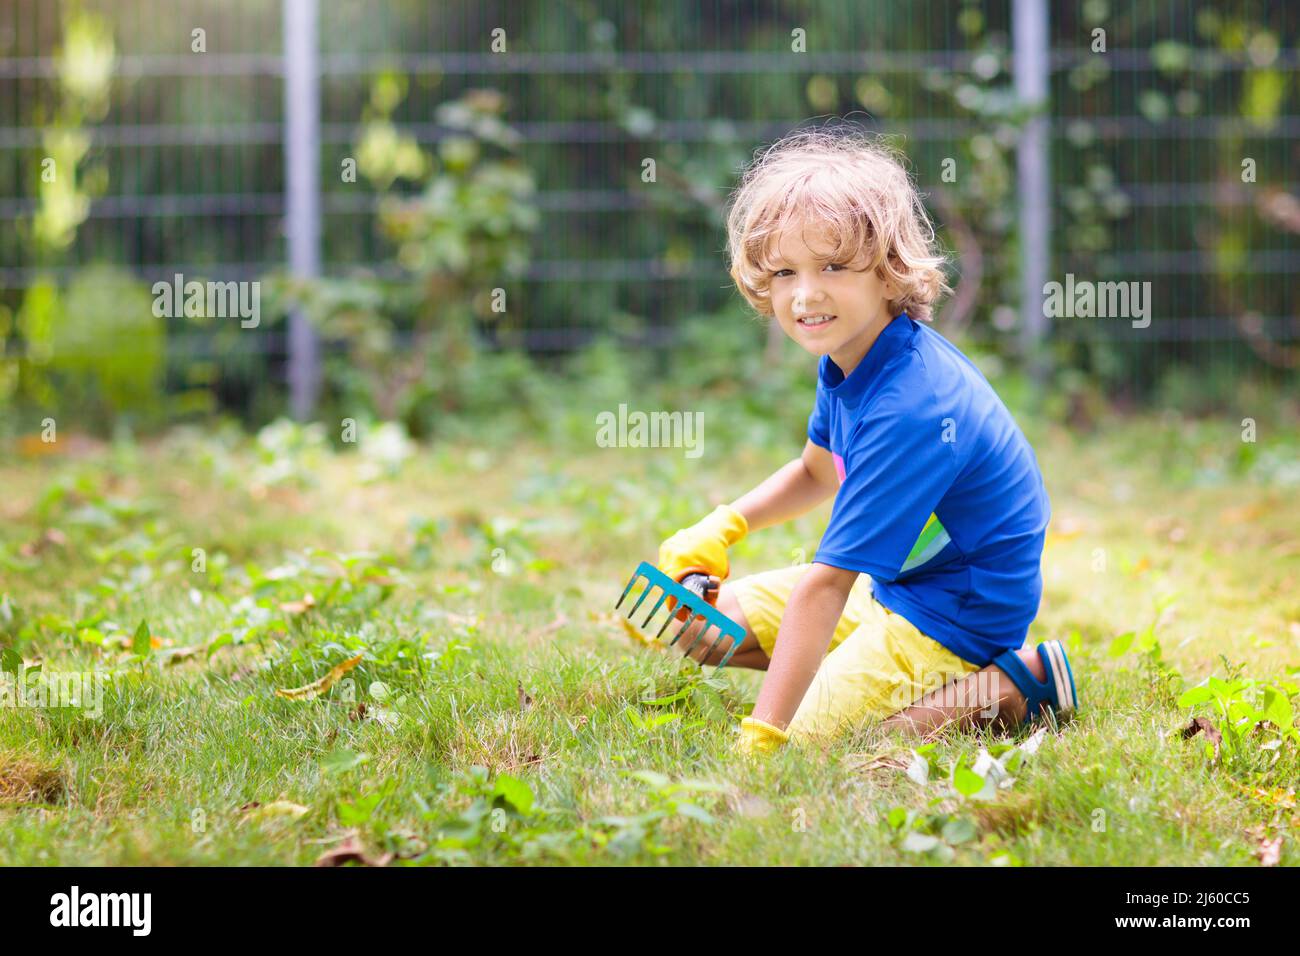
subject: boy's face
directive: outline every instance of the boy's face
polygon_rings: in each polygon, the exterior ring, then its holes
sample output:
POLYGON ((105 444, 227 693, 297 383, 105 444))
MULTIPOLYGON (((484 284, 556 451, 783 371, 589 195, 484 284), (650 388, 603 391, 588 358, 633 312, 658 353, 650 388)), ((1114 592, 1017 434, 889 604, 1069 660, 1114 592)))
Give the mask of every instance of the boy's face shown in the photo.
POLYGON ((887 304, 895 288, 868 269, 865 251, 854 262, 837 262, 828 258, 835 245, 824 225, 795 222, 780 234, 776 257, 770 277, 770 296, 775 315, 785 333, 813 355, 829 355, 846 376, 856 367, 887 323, 893 318, 887 304), (818 315, 835 316, 829 321, 815 322, 818 315))

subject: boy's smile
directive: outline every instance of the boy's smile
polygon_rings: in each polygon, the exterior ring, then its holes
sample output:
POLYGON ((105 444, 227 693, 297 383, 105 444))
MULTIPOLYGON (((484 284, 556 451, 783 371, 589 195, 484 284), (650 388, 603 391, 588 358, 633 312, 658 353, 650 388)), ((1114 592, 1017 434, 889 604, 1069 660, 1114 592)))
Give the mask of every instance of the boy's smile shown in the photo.
POLYGON ((830 257, 836 245, 824 226, 797 220, 781 233, 770 278, 771 304, 782 329, 803 348, 815 355, 829 355, 846 377, 864 357, 881 330, 893 319, 888 303, 894 287, 867 269, 865 252, 855 262, 835 262, 830 257))

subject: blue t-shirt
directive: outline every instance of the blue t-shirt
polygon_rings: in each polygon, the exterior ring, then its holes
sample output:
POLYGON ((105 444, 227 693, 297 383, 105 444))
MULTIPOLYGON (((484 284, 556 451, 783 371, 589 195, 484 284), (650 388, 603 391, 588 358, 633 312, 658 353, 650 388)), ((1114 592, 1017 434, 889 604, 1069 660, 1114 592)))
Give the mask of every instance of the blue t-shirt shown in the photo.
POLYGON ((981 372, 951 342, 902 313, 889 323, 848 378, 827 355, 820 359, 816 403, 808 424, 808 438, 833 454, 840 481, 828 527, 813 558, 815 562, 870 574, 876 599, 965 660, 982 667, 1003 650, 1020 647, 1038 610, 1042 587, 1040 559, 1051 508, 1034 452, 1010 414, 981 372))

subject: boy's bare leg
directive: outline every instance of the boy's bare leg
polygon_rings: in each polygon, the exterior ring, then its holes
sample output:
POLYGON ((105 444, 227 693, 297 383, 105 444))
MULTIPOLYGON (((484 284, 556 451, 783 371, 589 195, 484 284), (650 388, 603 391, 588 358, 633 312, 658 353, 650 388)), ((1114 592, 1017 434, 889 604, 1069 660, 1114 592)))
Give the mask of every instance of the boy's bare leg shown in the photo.
MULTIPOLYGON (((1023 722, 1027 708, 1027 700, 1007 675, 993 664, 923 696, 910 706, 882 722, 881 727, 924 734, 949 725, 965 730, 992 723, 997 729, 1011 729, 1023 722)), ((717 608, 745 628, 745 638, 728 662, 730 666, 767 671, 770 660, 759 644, 730 586, 724 583, 718 597, 717 608)), ((701 664, 717 665, 728 649, 720 643, 710 656, 707 652, 717 632, 712 630, 688 655, 701 664)), ((1035 648, 1022 648, 1017 653, 1037 680, 1046 680, 1046 671, 1035 648)), ((688 647, 704 626, 703 621, 695 621, 670 650, 688 647)), ((672 624, 660 640, 666 645, 681 624, 672 624)))
MULTIPOLYGON (((880 726, 925 734, 941 727, 952 726, 967 729, 992 723, 999 729, 1011 729, 1023 722, 1027 707, 1027 700, 1007 675, 992 664, 926 695, 905 709, 885 720, 880 726)), ((746 637, 728 662, 730 666, 767 671, 770 660, 759 644, 730 586, 724 583, 718 596, 718 609, 744 627, 746 637)), ((725 654, 727 648, 721 644, 708 656, 707 651, 717 632, 711 631, 688 655, 701 664, 717 665, 725 654)), ((1046 671, 1035 648, 1022 648, 1016 653, 1039 681, 1046 680, 1046 671)), ((704 625, 702 621, 695 621, 673 648, 688 648, 704 625)), ((663 642, 667 642, 681 625, 670 625, 663 642)))
MULTIPOLYGON (((989 725, 999 730, 1013 729, 1023 723, 1027 710, 1027 700, 1007 674, 992 664, 927 694, 910 706, 882 722, 883 728, 925 734, 949 725, 963 730, 989 725)), ((1017 654, 1037 680, 1046 681, 1046 671, 1036 648, 1021 648, 1017 654)))
MULTIPOLYGON (((770 660, 756 639, 730 585, 724 583, 720 589, 717 601, 717 609, 742 626, 745 632, 744 640, 727 662, 727 666, 763 670, 767 670, 770 660)), ((721 641, 711 655, 708 650, 718 636, 717 629, 710 626, 708 632, 692 649, 688 656, 699 663, 717 666, 731 646, 729 641, 721 641)), ((673 653, 681 654, 683 650, 689 647, 706 625, 702 619, 697 619, 668 650, 673 653)), ((670 624, 658 642, 666 646, 681 627, 680 623, 675 622, 670 624)))

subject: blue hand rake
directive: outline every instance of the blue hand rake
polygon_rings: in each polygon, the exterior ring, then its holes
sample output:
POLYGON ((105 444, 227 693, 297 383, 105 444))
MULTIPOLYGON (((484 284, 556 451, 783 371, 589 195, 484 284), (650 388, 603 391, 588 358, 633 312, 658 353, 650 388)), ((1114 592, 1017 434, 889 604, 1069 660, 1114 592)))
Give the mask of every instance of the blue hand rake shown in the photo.
POLYGON ((644 579, 648 584, 626 615, 635 624, 634 616, 653 590, 659 588, 661 593, 649 612, 638 626, 648 631, 651 620, 670 597, 683 607, 679 610, 669 609, 653 640, 658 640, 673 619, 681 620, 687 611, 691 612, 668 645, 673 646, 689 628, 696 618, 702 618, 705 623, 689 646, 682 652, 688 655, 703 639, 710 628, 717 627, 718 635, 709 649, 709 656, 724 639, 730 638, 732 644, 716 667, 723 667, 743 641, 745 634, 744 628, 714 607, 720 583, 718 578, 704 573, 690 573, 684 576, 680 585, 653 565, 643 560, 636 569, 615 606, 617 611, 639 579, 644 579))

